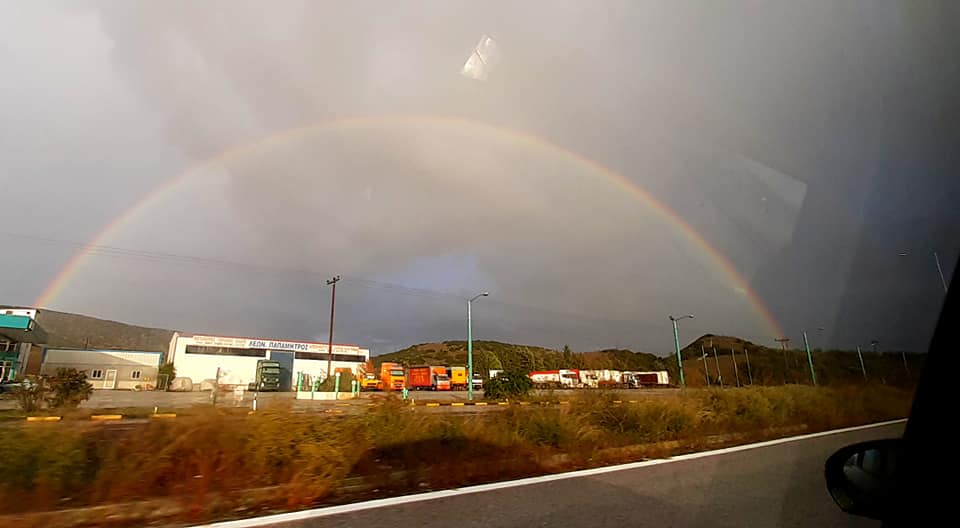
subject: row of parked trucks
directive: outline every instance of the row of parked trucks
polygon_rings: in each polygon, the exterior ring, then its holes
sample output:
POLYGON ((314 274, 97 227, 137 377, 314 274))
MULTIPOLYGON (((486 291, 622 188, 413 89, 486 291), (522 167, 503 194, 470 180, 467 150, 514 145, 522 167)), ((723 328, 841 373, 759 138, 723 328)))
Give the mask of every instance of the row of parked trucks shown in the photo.
MULTIPOLYGON (((397 363, 386 362, 381 365, 379 375, 375 372, 364 372, 357 377, 362 390, 419 390, 450 391, 467 390, 468 376, 466 367, 428 366, 418 366, 404 367, 397 363)), ((633 388, 669 386, 669 379, 667 371, 636 371, 562 369, 532 372, 528 375, 536 388, 633 388)), ((474 391, 483 387, 483 378, 476 372, 473 379, 474 391)), ((495 377, 502 371, 490 370, 490 379, 495 377)))
POLYGON ((560 369, 561 370, 538 371, 532 372, 528 375, 536 388, 628 388, 661 387, 669 386, 669 376, 667 371, 630 371, 608 370, 560 369))
MULTIPOLYGON (((458 366, 451 367, 443 366, 417 366, 405 367, 396 363, 386 362, 381 365, 379 376, 374 372, 365 372, 359 376, 361 390, 401 390, 405 388, 411 390, 455 391, 468 389, 467 381, 468 375, 466 367, 458 366)), ((473 380, 474 390, 482 389, 483 381, 479 374, 475 374, 473 380)))

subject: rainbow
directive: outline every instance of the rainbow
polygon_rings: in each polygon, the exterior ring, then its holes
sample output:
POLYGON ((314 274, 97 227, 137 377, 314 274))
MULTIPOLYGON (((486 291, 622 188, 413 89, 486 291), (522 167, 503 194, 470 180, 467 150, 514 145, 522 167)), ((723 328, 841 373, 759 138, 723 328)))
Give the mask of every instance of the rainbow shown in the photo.
POLYGON ((341 118, 291 128, 240 144, 223 151, 212 157, 190 166, 182 172, 159 185, 109 223, 87 243, 77 251, 43 291, 33 304, 37 307, 51 306, 76 275, 90 254, 101 247, 131 219, 163 201, 183 183, 200 170, 227 163, 252 153, 312 132, 354 127, 382 126, 387 124, 430 125, 456 126, 497 135, 518 145, 543 151, 574 164, 602 177, 625 192, 635 197, 668 223, 676 227, 681 236, 730 281, 734 289, 742 293, 773 336, 784 335, 782 328, 762 301, 733 263, 672 209, 644 189, 622 175, 599 163, 537 136, 501 126, 449 116, 398 115, 394 116, 365 116, 341 118))

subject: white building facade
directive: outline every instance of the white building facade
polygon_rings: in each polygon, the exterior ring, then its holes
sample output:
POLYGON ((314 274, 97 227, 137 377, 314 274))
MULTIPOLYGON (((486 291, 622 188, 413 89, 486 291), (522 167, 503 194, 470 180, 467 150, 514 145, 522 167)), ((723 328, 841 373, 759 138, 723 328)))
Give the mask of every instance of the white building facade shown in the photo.
MULTIPOLYGON (((205 380, 217 379, 221 385, 247 386, 255 381, 258 360, 270 360, 279 362, 281 367, 281 390, 290 390, 295 387, 301 375, 307 375, 314 380, 323 380, 327 378, 328 345, 324 343, 279 340, 267 338, 261 338, 175 334, 167 360, 173 363, 176 370, 176 376, 190 378, 195 385, 205 380)), ((354 375, 369 359, 369 350, 353 345, 333 344, 332 372, 348 370, 354 375)))
POLYGON ((45 348, 40 373, 54 375, 59 368, 76 369, 85 373, 88 381, 95 389, 151 390, 156 386, 159 368, 162 358, 162 352, 152 352, 111 350, 92 350, 45 348))

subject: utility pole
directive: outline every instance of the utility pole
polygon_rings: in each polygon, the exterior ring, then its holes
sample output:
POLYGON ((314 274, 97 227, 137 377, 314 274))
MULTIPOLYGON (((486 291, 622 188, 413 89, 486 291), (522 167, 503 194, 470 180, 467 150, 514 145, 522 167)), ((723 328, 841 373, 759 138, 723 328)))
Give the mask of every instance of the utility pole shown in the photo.
POLYGON ((340 281, 341 277, 338 275, 326 281, 327 286, 332 286, 331 296, 330 320, 328 346, 328 362, 326 374, 328 379, 331 377, 332 363, 333 347, 334 325, 335 302, 336 294, 336 283, 340 281))
POLYGON ((787 378, 789 369, 787 359, 787 345, 790 341, 790 339, 785 337, 775 338, 775 341, 780 343, 783 351, 783 355, 785 368, 784 373, 784 384, 787 384, 787 378))

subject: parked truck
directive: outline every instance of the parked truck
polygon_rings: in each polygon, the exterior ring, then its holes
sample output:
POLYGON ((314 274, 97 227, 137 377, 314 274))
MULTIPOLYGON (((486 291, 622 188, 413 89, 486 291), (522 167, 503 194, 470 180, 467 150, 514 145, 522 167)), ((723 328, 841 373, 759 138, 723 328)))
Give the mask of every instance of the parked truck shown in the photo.
POLYGON ((430 366, 432 377, 433 390, 438 391, 451 391, 451 379, 448 373, 447 367, 443 366, 430 366))
POLYGON ((466 367, 447 367, 446 373, 449 379, 450 390, 467 390, 467 376, 468 376, 466 367))
POLYGON ((629 388, 656 387, 665 387, 669 385, 669 376, 667 371, 652 371, 648 372, 623 372, 623 382, 629 388))
POLYGON ((402 390, 405 386, 410 387, 406 383, 404 369, 399 363, 385 362, 381 364, 380 376, 381 386, 381 390, 402 390))
POLYGON ((357 379, 361 391, 377 391, 382 390, 383 384, 382 380, 374 372, 365 372, 357 375, 357 379))
POLYGON ((447 375, 446 371, 446 367, 438 366, 414 366, 407 369, 407 387, 412 390, 435 390, 446 391, 450 390, 450 379, 447 375))
POLYGON ((528 375, 536 388, 573 388, 580 385, 580 371, 576 370, 560 369, 561 370, 538 371, 532 372, 528 375))
POLYGON ((259 391, 278 391, 280 388, 281 367, 279 362, 270 360, 258 360, 257 363, 255 378, 253 389, 259 391))

